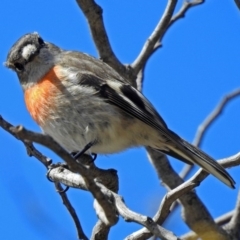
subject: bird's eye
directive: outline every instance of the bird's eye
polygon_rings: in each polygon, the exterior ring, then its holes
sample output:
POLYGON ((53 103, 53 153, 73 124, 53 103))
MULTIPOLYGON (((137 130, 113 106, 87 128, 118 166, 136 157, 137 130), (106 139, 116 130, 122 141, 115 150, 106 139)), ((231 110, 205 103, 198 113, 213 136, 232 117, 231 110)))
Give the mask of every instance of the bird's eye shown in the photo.
POLYGON ((16 62, 15 64, 14 62, 14 65, 16 69, 16 70, 20 72, 24 70, 24 66, 20 63, 16 62))
POLYGON ((42 46, 45 44, 42 38, 39 37, 38 39, 38 43, 42 46))

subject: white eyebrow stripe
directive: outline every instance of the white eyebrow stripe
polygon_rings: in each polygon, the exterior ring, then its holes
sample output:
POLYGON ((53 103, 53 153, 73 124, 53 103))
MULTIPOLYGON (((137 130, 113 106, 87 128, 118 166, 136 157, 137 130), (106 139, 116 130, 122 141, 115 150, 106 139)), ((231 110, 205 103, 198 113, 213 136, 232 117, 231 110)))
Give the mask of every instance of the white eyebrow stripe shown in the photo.
POLYGON ((37 50, 36 46, 32 44, 29 44, 25 46, 22 51, 22 57, 26 60, 28 60, 30 55, 31 55, 31 53, 36 51, 37 50))

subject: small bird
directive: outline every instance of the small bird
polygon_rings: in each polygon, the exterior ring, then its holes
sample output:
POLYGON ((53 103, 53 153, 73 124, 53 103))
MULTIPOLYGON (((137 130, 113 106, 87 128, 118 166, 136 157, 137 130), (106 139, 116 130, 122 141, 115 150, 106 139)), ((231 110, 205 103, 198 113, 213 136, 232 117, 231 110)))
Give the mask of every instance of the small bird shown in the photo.
POLYGON ((75 51, 66 51, 49 42, 44 41, 38 33, 34 32, 23 36, 13 45, 8 54, 5 65, 14 70, 17 74, 24 93, 24 97, 27 108, 32 117, 46 134, 50 135, 64 148, 70 152, 77 152, 84 148, 88 153, 107 154, 119 152, 129 148, 141 146, 150 147, 190 164, 196 164, 219 179, 227 185, 233 188, 235 183, 232 177, 211 157, 186 141, 170 130, 162 118, 147 99, 140 92, 130 85, 112 68, 102 61, 83 53, 75 51))

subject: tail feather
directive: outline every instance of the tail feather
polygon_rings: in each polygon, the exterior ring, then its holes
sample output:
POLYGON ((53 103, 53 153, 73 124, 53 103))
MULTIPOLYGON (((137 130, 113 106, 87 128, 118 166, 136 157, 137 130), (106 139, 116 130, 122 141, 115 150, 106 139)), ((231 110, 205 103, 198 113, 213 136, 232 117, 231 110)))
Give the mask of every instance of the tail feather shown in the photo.
POLYGON ((235 182, 234 180, 226 170, 211 157, 198 148, 192 145, 179 137, 179 136, 172 132, 172 141, 174 138, 175 142, 171 141, 171 143, 168 142, 165 146, 164 150, 158 149, 161 151, 167 154, 185 162, 190 162, 198 165, 206 171, 214 176, 227 185, 232 188, 235 188, 235 182))

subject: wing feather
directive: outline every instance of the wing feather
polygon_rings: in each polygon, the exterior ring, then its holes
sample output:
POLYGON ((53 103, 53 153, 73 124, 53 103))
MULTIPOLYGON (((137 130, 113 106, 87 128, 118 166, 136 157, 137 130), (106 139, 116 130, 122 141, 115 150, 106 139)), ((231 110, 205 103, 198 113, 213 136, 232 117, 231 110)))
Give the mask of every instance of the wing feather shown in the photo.
MULTIPOLYGON (((130 85, 125 83, 120 77, 119 80, 117 74, 112 74, 109 68, 97 60, 86 55, 84 64, 80 67, 81 62, 75 62, 75 67, 79 69, 79 79, 77 80, 80 85, 90 88, 100 97, 119 108, 130 115, 136 118, 155 129, 158 131, 165 145, 162 149, 162 152, 177 158, 187 163, 195 163, 214 175, 229 186, 234 188, 234 181, 228 173, 216 162, 209 156, 197 148, 185 141, 169 129, 164 121, 151 104, 144 96, 130 85), (95 67, 102 70, 97 74, 89 65, 92 60, 98 64, 95 67), (84 71, 80 71, 81 68, 84 67, 84 71)), ((159 148, 161 152, 161 145, 159 148)))

